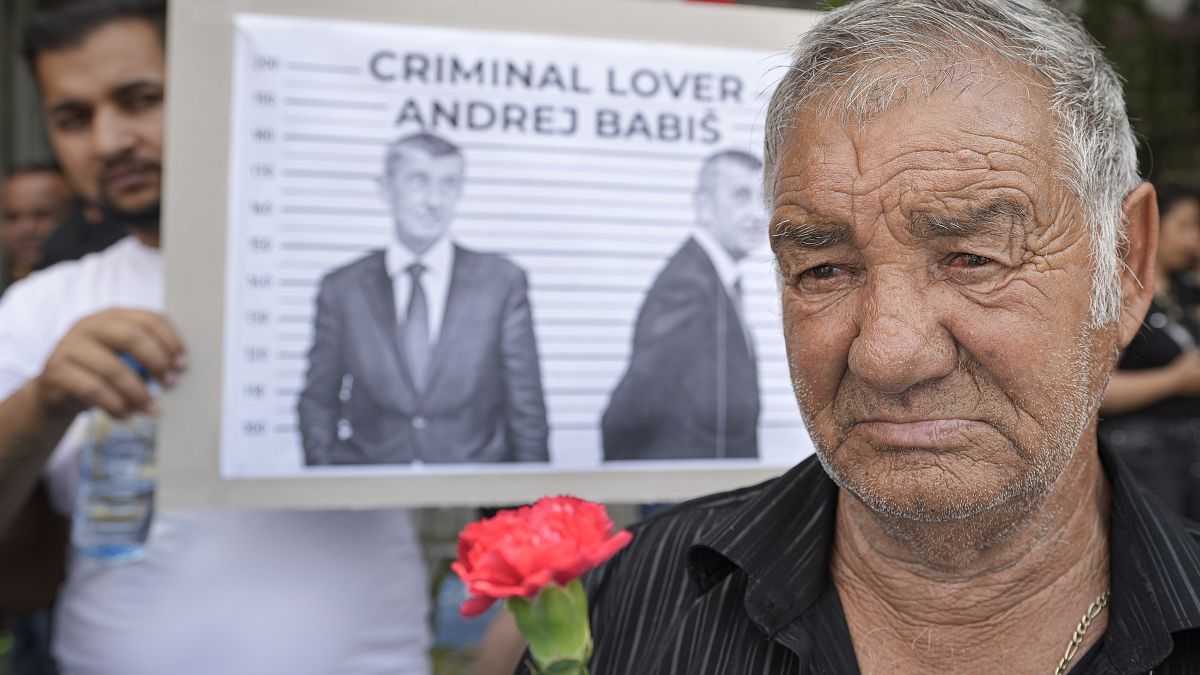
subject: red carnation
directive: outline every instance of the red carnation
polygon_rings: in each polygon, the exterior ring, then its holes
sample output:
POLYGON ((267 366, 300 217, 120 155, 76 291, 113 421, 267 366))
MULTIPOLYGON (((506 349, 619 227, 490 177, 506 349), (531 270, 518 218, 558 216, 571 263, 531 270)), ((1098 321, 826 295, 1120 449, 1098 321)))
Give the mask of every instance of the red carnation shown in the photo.
POLYGON ((532 599, 550 582, 563 587, 605 561, 630 542, 632 535, 627 531, 613 532, 613 525, 602 505, 567 496, 539 499, 534 505, 499 512, 494 517, 469 524, 459 535, 458 559, 451 567, 468 586, 470 596, 461 607, 463 616, 474 616, 485 612, 496 600, 512 598, 532 599))

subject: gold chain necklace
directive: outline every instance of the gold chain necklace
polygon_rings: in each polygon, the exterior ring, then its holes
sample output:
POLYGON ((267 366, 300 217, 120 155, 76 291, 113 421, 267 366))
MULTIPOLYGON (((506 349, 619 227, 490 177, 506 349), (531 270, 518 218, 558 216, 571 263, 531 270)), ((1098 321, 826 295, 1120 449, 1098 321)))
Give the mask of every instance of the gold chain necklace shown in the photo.
POLYGON ((1075 656, 1092 622, 1108 604, 1110 595, 1109 591, 1105 591, 1090 605, 1074 632, 1074 633, 1056 670, 1054 675, 1063 675, 1067 672, 1067 668, 1075 656))

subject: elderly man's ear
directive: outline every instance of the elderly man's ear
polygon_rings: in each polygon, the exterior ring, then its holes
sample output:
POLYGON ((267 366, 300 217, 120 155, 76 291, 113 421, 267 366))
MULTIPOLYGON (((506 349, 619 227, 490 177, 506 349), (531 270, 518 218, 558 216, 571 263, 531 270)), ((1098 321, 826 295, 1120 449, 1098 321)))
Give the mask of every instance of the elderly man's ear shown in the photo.
POLYGON ((1155 285, 1155 266, 1159 228, 1159 219, 1155 191, 1150 183, 1142 183, 1124 199, 1123 210, 1126 221, 1126 244, 1122 252, 1123 268, 1121 272, 1122 300, 1122 309, 1119 321, 1120 347, 1124 348, 1129 344, 1140 328, 1153 296, 1155 285))

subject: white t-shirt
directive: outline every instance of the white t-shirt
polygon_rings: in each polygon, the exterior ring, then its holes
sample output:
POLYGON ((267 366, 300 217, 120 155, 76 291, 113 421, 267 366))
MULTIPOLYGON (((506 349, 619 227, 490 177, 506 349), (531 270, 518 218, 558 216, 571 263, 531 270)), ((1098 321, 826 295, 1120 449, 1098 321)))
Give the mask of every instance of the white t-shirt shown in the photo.
MULTIPOLYGON (((422 557, 406 510, 372 511, 259 511, 158 514, 143 561, 113 567, 74 555, 57 606, 54 651, 65 675, 282 675, 429 674, 428 591, 422 557)), ((163 275, 161 254, 130 237, 99 253, 53 267, 11 287, 0 300, 0 401, 38 374, 62 336, 82 317, 113 307, 162 310, 163 275)), ((66 516, 72 512, 85 424, 81 414, 53 454, 43 473, 55 508, 66 516)))

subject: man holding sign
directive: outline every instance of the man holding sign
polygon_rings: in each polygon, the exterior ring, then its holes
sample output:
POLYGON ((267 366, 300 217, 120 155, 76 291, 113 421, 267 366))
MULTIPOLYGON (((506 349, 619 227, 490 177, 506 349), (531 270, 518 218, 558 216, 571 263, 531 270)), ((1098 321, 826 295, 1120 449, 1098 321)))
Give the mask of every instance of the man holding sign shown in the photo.
POLYGON ((307 465, 451 463, 548 461, 548 428, 525 272, 505 258, 466 249, 453 242, 447 232, 463 186, 464 160, 458 147, 433 134, 416 133, 389 144, 381 184, 394 219, 394 237, 386 247, 327 275, 320 286, 308 371, 298 407, 300 431, 307 465))
MULTIPOLYGON (((5 536, 40 479, 45 483, 54 510, 71 515, 76 496, 89 409, 101 409, 116 417, 158 410, 147 386, 120 356, 130 354, 165 388, 187 378, 185 342, 162 313, 163 267, 158 217, 161 194, 165 76, 163 43, 165 7, 162 1, 110 0, 76 3, 36 18, 27 33, 27 53, 35 71, 53 145, 66 176, 80 194, 128 224, 131 235, 104 251, 52 267, 14 285, 0 304, 0 537, 5 536)), ((282 673, 428 673, 427 589, 420 550, 406 510, 364 512, 185 512, 156 514, 143 560, 116 566, 74 555, 57 599, 53 652, 62 671, 74 675, 182 675, 282 673)), ((34 568, 6 571, 23 580, 36 580, 34 568)))

